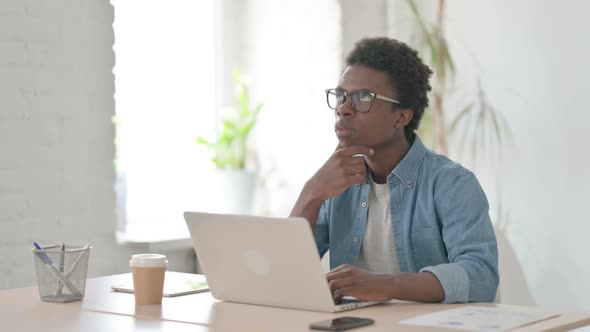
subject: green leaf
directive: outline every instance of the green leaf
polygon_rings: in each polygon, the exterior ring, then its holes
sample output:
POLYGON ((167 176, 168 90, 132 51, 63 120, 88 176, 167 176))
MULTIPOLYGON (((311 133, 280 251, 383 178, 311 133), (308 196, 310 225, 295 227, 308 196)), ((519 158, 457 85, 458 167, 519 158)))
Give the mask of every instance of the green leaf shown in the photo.
POLYGON ((244 138, 247 138, 254 125, 256 124, 255 120, 251 120, 242 127, 240 131, 240 135, 244 138))
POLYGON ((471 106, 470 110, 463 115, 461 122, 463 130, 460 131, 460 137, 458 141, 460 153, 465 153, 468 147, 469 137, 471 137, 472 122, 473 106, 471 106))
POLYGON ((446 61, 446 65, 449 69, 449 73, 454 76, 455 74, 455 66, 454 61, 450 53, 448 45, 446 38, 442 38, 441 41, 442 52, 446 61))
POLYGON ((456 129, 457 126, 462 119, 472 111, 474 105, 475 104, 471 103, 467 105, 455 116, 448 129, 449 133, 454 133, 456 129))
MULTIPOLYGON (((460 90, 468 92, 468 98, 462 109, 451 119, 450 124, 446 128, 446 134, 453 138, 454 143, 459 149, 461 153, 471 153, 473 157, 484 154, 489 154, 492 158, 501 157, 503 147, 513 139, 509 123, 488 100, 488 96, 482 86, 477 74, 474 80, 469 80, 473 85, 460 90)), ((419 51, 422 57, 430 66, 434 72, 433 91, 429 93, 429 98, 439 96, 445 100, 450 100, 450 92, 456 88, 454 81, 459 70, 444 30, 444 0, 437 1, 438 12, 434 21, 420 13, 420 6, 426 6, 426 4, 416 0, 405 0, 412 14, 414 27, 411 38, 415 49, 419 51)), ((432 137, 436 127, 436 119, 426 112, 418 131, 425 142, 432 137)), ((441 112, 446 116, 446 110, 442 107, 441 112)), ((447 104, 443 101, 441 107, 447 104)))
POLYGON ((239 102, 240 116, 243 117, 247 117, 249 114, 249 109, 248 92, 247 87, 243 84, 241 84, 241 92, 238 98, 239 98, 239 102))
POLYGON ((240 69, 236 67, 233 72, 233 79, 235 83, 241 82, 241 74, 240 69))
POLYGON ((225 131, 229 131, 233 130, 237 127, 235 122, 231 120, 224 120, 223 123, 223 130, 225 131))
POLYGON ((264 104, 262 103, 260 103, 256 105, 254 110, 253 115, 256 119, 257 118, 260 111, 264 106, 264 104))
POLYGON ((485 149, 486 145, 486 117, 487 109, 486 104, 480 104, 478 115, 475 121, 475 129, 473 142, 472 155, 473 164, 475 164, 477 157, 479 151, 485 149))
POLYGON ((502 129, 500 128, 500 124, 497 118, 497 112, 491 106, 487 108, 492 122, 492 125, 494 129, 495 137, 494 137, 498 144, 502 145, 502 129))
POLYGON ((233 78, 236 89, 236 104, 237 108, 233 109, 233 114, 225 116, 222 122, 221 127, 215 140, 209 141, 199 137, 195 140, 198 144, 202 144, 208 147, 211 154, 211 160, 217 168, 229 168, 240 169, 245 167, 248 138, 257 122, 260 112, 263 107, 262 103, 257 104, 252 108, 250 104, 248 88, 242 79, 240 71, 237 67, 233 73, 233 78))
POLYGON ((202 137, 196 137, 196 143, 199 144, 208 146, 212 144, 207 140, 202 137))
POLYGON ((419 11, 416 2, 413 0, 407 0, 407 2, 410 8, 418 23, 418 25, 423 34, 426 38, 429 45, 433 44, 426 24, 425 21, 419 11))

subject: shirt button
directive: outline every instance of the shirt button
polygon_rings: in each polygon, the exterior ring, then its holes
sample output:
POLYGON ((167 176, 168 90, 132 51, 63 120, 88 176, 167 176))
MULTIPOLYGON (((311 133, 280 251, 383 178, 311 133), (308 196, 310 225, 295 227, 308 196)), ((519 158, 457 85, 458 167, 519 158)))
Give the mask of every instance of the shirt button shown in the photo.
POLYGON ((366 202, 362 202, 361 205, 364 209, 367 205, 367 203, 366 202))
POLYGON ((358 243, 359 240, 357 236, 356 235, 353 239, 354 242, 357 243, 358 243))
POLYGON ((412 181, 411 180, 407 180, 406 183, 407 185, 411 185, 412 181))

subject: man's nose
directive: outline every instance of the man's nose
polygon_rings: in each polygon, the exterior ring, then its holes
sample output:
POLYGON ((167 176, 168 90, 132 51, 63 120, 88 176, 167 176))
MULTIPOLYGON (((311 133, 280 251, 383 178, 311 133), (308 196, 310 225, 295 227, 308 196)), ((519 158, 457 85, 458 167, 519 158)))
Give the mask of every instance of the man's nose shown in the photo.
POLYGON ((346 117, 351 116, 353 115, 355 111, 350 100, 350 99, 347 98, 343 104, 339 107, 338 108, 336 112, 341 117, 346 117))

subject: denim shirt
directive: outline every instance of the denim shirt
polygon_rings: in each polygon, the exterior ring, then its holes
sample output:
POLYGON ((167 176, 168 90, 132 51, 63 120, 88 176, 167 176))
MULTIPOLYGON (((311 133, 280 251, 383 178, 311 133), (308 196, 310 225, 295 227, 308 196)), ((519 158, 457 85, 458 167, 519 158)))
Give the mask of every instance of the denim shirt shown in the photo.
MULTIPOLYGON (((457 163, 426 148, 416 135, 414 141, 408 153, 387 177, 390 190, 391 221, 393 225, 393 234, 401 272, 431 272, 438 278, 445 292, 444 303, 471 302, 490 302, 494 301, 499 280, 497 243, 488 212, 489 206, 485 195, 474 174, 457 163)), ((342 193, 323 202, 314 231, 315 240, 321 257, 329 248, 331 269, 344 264, 355 265, 362 245, 368 215, 370 183, 350 187, 342 193)))

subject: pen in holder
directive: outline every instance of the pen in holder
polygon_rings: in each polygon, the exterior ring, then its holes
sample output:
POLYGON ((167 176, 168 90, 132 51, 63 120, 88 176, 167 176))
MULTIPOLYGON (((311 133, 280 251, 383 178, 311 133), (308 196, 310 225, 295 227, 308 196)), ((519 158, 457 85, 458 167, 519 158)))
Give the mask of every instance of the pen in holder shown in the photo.
POLYGON ((83 299, 85 287, 90 248, 89 244, 82 246, 73 246, 64 244, 64 243, 42 247, 34 242, 33 254, 37 276, 39 292, 41 300, 53 302, 66 302, 75 301, 83 299))

